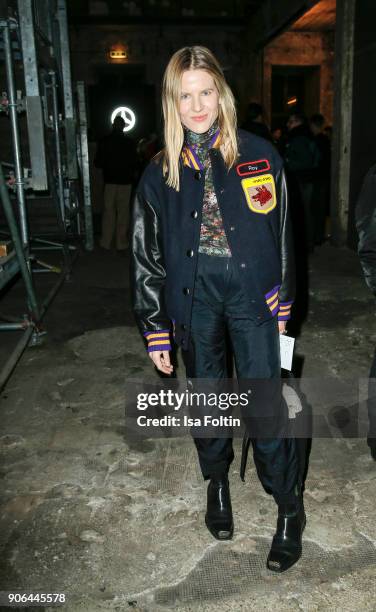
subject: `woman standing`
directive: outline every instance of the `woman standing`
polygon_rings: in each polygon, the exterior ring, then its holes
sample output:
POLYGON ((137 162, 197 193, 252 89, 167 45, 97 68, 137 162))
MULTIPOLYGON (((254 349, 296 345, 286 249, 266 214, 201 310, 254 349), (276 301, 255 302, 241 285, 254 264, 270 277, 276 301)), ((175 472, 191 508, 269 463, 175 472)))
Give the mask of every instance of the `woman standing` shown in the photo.
MULTIPOLYGON (((226 377, 226 329, 231 340, 238 379, 274 379, 280 377, 279 333, 284 333, 294 296, 294 273, 285 181, 281 159, 272 145, 263 139, 243 131, 237 131, 234 98, 216 59, 207 48, 196 46, 181 49, 172 56, 164 76, 162 101, 165 126, 165 147, 147 167, 137 189, 134 204, 132 270, 134 311, 140 328, 147 340, 149 354, 156 367, 165 374, 171 374, 173 369, 170 360, 170 337, 173 329, 175 342, 180 345, 188 377, 221 379, 226 377)), ((298 560, 301 554, 301 539, 305 521, 295 440, 282 438, 252 439, 256 468, 264 490, 273 495, 278 507, 277 529, 267 561, 268 569, 279 572, 285 571, 298 560)), ((234 532, 228 474, 233 457, 232 438, 196 438, 195 442, 204 479, 208 479, 206 525, 216 539, 230 539, 234 532)))

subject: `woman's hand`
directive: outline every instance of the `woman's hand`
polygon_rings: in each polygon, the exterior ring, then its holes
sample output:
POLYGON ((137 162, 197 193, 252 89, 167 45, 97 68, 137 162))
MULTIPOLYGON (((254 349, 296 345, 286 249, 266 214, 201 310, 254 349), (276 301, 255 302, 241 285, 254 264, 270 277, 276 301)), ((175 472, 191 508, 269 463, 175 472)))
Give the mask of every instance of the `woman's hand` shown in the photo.
POLYGON ((151 359, 158 370, 165 374, 170 375, 173 370, 173 366, 171 365, 169 351, 153 351, 149 353, 151 359))
POLYGON ((278 322, 279 332, 281 334, 285 334, 287 333, 286 328, 286 321, 280 321, 278 322))

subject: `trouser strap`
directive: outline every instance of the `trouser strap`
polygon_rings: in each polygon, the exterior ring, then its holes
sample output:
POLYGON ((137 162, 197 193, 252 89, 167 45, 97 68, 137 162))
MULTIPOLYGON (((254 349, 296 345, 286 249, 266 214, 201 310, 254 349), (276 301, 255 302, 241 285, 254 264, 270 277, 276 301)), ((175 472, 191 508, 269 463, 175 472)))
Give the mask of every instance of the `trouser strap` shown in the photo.
POLYGON ((245 481, 245 474, 248 457, 249 448, 251 439, 250 438, 247 433, 245 433, 243 438, 242 445, 242 450, 240 468, 240 476, 243 482, 245 481))

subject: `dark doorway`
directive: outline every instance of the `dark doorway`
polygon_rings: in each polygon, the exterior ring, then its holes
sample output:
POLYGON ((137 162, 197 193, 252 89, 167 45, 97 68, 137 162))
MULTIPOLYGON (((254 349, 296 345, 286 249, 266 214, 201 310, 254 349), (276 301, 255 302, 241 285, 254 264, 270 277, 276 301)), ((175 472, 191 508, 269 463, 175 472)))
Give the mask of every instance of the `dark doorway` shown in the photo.
POLYGON ((288 117, 292 112, 297 111, 302 112, 309 117, 309 116, 320 111, 320 66, 276 66, 272 66, 272 125, 285 125, 288 117))
POLYGON ((376 84, 374 76, 376 65, 376 37, 375 30, 376 8, 374 0, 364 0, 356 3, 355 20, 354 53, 352 111, 351 148, 351 163, 349 213, 348 244, 355 249, 358 243, 358 235, 355 227, 354 216, 354 211, 364 178, 370 167, 376 163, 376 115, 374 110, 376 103, 376 84))
POLYGON ((97 84, 89 87, 89 101, 90 123, 94 138, 100 138, 111 130, 111 114, 117 107, 128 107, 134 112, 136 119, 134 127, 127 134, 137 140, 157 131, 155 112, 155 91, 154 86, 145 83, 145 65, 107 65, 97 67, 97 84))

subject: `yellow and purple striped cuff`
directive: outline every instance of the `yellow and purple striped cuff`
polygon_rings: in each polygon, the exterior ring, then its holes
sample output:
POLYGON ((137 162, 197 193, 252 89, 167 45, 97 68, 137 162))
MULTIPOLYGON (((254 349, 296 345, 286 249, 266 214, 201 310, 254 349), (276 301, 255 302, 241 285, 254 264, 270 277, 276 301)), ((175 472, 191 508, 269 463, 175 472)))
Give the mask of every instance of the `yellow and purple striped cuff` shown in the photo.
POLYGON ((278 311, 279 301, 279 291, 280 285, 277 285, 270 291, 266 294, 265 295, 266 303, 272 314, 274 316, 276 315, 278 311))
POLYGON ((148 343, 148 347, 147 348, 148 352, 160 351, 167 350, 167 351, 171 350, 170 335, 169 330, 157 330, 150 332, 145 332, 144 335, 148 343))
POLYGON ((291 317, 291 310, 293 302, 294 301, 291 301, 287 302, 280 302, 279 310, 278 315, 278 320, 281 321, 286 321, 290 319, 291 317))
POLYGON ((265 293, 265 297, 266 303, 273 316, 278 315, 278 321, 286 321, 290 319, 291 315, 291 311, 293 300, 289 301, 279 301, 279 295, 280 285, 277 285, 266 294, 265 293))

